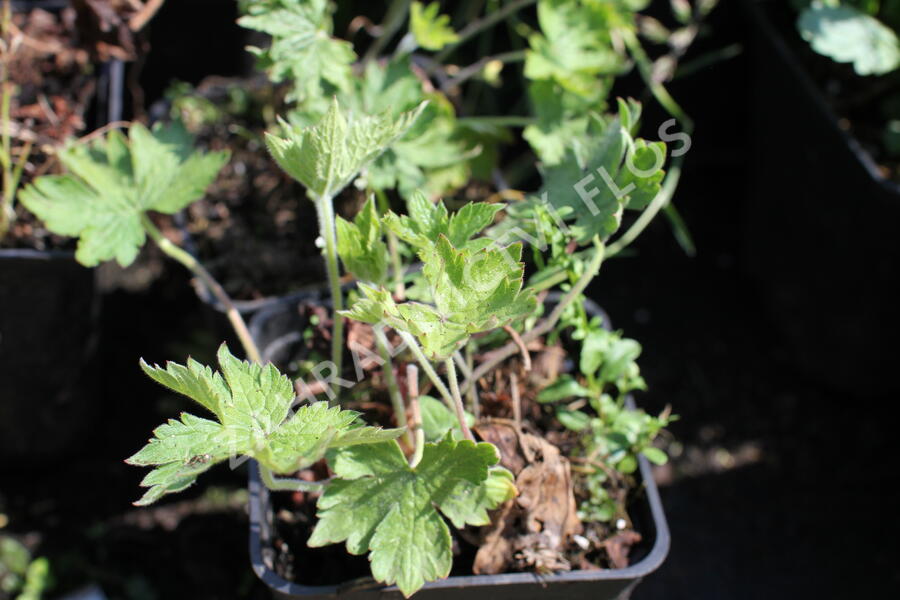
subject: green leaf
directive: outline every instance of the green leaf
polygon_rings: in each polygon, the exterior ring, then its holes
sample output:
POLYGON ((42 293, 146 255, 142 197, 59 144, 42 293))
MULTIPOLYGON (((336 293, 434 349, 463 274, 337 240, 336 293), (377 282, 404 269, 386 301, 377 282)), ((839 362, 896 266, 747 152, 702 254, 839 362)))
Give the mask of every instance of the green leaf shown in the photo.
POLYGON ((588 397, 592 395, 592 392, 578 383, 575 379, 567 375, 563 375, 554 382, 542 390, 538 395, 537 399, 539 403, 551 403, 573 397, 588 397))
POLYGON ((664 451, 658 448, 651 446, 649 446, 642 449, 641 452, 651 463, 658 465, 665 465, 668 461, 668 457, 664 451))
POLYGON ((467 333, 475 333, 500 327, 533 311, 536 303, 532 291, 523 289, 524 264, 520 262, 523 244, 516 243, 504 248, 491 245, 474 251, 466 249, 459 250, 454 247, 446 236, 440 234, 434 247, 423 249, 420 255, 423 261, 423 273, 431 288, 433 298, 439 313, 449 321, 465 325, 467 333))
POLYGON ((126 460, 128 464, 155 467, 140 484, 149 489, 136 505, 150 504, 166 494, 180 491, 191 485, 200 474, 219 462, 241 455, 253 457, 276 473, 291 473, 321 459, 328 449, 361 444, 373 444, 397 437, 403 431, 357 426, 357 412, 342 410, 323 402, 302 406, 289 418, 289 412, 294 400, 293 384, 272 365, 262 366, 234 358, 224 343, 218 353, 221 374, 192 361, 185 366, 169 362, 165 369, 140 363, 145 372, 159 383, 198 402, 218 417, 216 422, 183 412, 179 420, 172 419, 154 430, 154 437, 138 452, 126 460))
MULTIPOLYGON (((424 263, 423 270, 435 307, 415 302, 396 304, 387 290, 359 284, 363 295, 351 308, 339 314, 370 324, 382 323, 415 336, 430 359, 444 359, 462 346, 471 334, 494 329, 533 312, 536 302, 532 290, 522 290, 524 266, 520 261, 522 245, 517 243, 504 248, 491 245, 473 250, 456 250, 444 234, 439 234, 436 244, 422 249, 420 255, 424 263)), ((434 221, 417 221, 408 220, 411 226, 426 228, 434 226, 434 221)), ((429 217, 445 215, 439 211, 427 213, 429 217)))
POLYGON ((627 454, 620 460, 615 465, 616 469, 623 473, 628 474, 634 473, 637 469, 638 465, 637 460, 635 456, 631 454, 627 454))
POLYGON ((371 196, 351 223, 338 216, 336 221, 337 243, 337 250, 346 270, 361 280, 381 284, 386 280, 389 256, 388 248, 383 239, 379 215, 374 200, 371 196))
POLYGON ((436 51, 441 49, 448 44, 455 42, 459 39, 457 35, 449 25, 450 17, 446 15, 439 15, 440 2, 432 2, 426 8, 419 2, 412 2, 410 9, 410 29, 419 46, 428 50, 436 51))
POLYGON ((113 258, 123 266, 131 264, 146 239, 140 217, 149 209, 172 215, 202 196, 228 158, 228 152, 201 153, 192 151, 192 139, 178 122, 167 126, 157 126, 150 132, 141 124, 131 125, 128 141, 116 130, 88 145, 71 145, 58 155, 70 174, 41 176, 19 193, 19 200, 31 211, 44 221, 48 229, 60 235, 79 237, 76 258, 84 266, 93 266, 113 258))
POLYGON ((665 161, 665 144, 658 142, 649 143, 643 140, 633 140, 625 123, 632 126, 632 116, 629 112, 626 119, 618 118, 607 121, 595 116, 585 144, 577 143, 566 152, 566 158, 557 165, 545 169, 543 174, 544 184, 540 199, 531 202, 545 202, 567 221, 571 222, 571 235, 581 243, 589 242, 596 234, 605 240, 619 229, 624 208, 642 209, 659 193, 664 173, 662 167, 665 161))
POLYGON ((530 83, 528 87, 529 98, 538 122, 525 127, 523 135, 545 166, 559 164, 564 158, 567 150, 574 140, 582 138, 586 134, 589 121, 589 111, 600 111, 604 109, 603 101, 586 102, 579 97, 567 92, 558 84, 551 80, 537 80, 530 83))
POLYGON ((320 197, 333 196, 342 189, 366 166, 379 156, 413 124, 425 105, 402 114, 396 119, 387 114, 376 116, 363 116, 351 121, 335 99, 330 109, 317 125, 306 128, 298 128, 282 122, 287 138, 266 132, 266 143, 274 158, 284 170, 307 187, 310 195, 320 197))
MULTIPOLYGON (((490 144, 483 139, 476 139, 457 122, 455 106, 439 91, 425 90, 422 80, 416 76, 408 54, 388 61, 369 61, 361 77, 354 77, 352 89, 336 93, 341 105, 357 114, 373 115, 388 114, 396 118, 405 111, 414 109, 424 101, 428 103, 417 120, 402 137, 368 166, 365 172, 365 181, 368 187, 378 190, 397 189, 405 199, 417 190, 424 190, 433 195, 440 195, 464 184, 470 179, 471 165, 483 156, 482 149, 490 144)), ((290 114, 290 121, 305 127, 320 120, 328 109, 328 102, 305 103, 290 114)))
POLYGON ((425 444, 421 462, 414 468, 410 468, 398 444, 393 442, 371 446, 364 449, 347 448, 336 451, 329 464, 339 479, 332 482, 318 501, 318 522, 308 543, 311 548, 344 541, 350 554, 368 553, 374 579, 387 584, 396 584, 405 596, 410 596, 427 582, 447 577, 452 565, 451 539, 448 526, 438 511, 453 519, 456 526, 488 524, 486 510, 495 507, 510 494, 508 484, 504 493, 498 493, 510 480, 506 474, 488 470, 500 460, 492 444, 453 440, 448 437, 438 444, 425 444), (488 486, 489 477, 495 480, 488 486))
POLYGON ((809 42, 813 50, 839 63, 852 63, 858 75, 882 75, 897 69, 900 64, 900 42, 895 32, 874 18, 850 6, 843 5, 831 7, 814 4, 802 12, 796 24, 802 37, 809 42))
POLYGON ((424 190, 433 195, 439 195, 466 184, 470 178, 470 162, 482 155, 482 147, 469 143, 458 123, 453 105, 443 94, 435 92, 424 95, 429 102, 421 117, 406 135, 372 165, 369 176, 374 187, 385 189, 396 186, 401 195, 407 199, 418 190, 424 190))
MULTIPOLYGON (((421 413, 422 425, 426 441, 430 442, 442 440, 449 431, 456 441, 464 439, 459 423, 453 411, 444 403, 430 396, 420 396, 419 400, 421 413)), ((464 412, 467 423, 470 427, 474 425, 475 419, 472 414, 464 412)))
POLYGON ((512 473, 504 467, 496 465, 490 467, 488 471, 488 477, 483 484, 474 488, 468 481, 460 482, 441 504, 440 509, 456 528, 461 529, 467 525, 487 525, 491 523, 488 511, 516 497, 518 492, 515 486, 515 479, 512 473))
POLYGON ((416 191, 407 202, 408 215, 399 216, 390 211, 384 216, 385 226, 402 239, 417 249, 431 248, 441 235, 446 236, 451 244, 458 248, 483 246, 483 241, 471 239, 494 221, 496 214, 505 207, 501 203, 494 204, 479 202, 468 203, 451 216, 442 202, 433 203, 423 193, 416 191))
POLYGON ((642 349, 639 343, 633 339, 621 338, 617 335, 612 338, 609 346, 605 353, 604 359, 600 373, 600 379, 604 381, 613 382, 617 381, 622 377, 628 374, 629 366, 634 363, 640 355, 642 349))
POLYGON ((358 289, 364 294, 350 308, 339 313, 343 316, 374 325, 384 324, 397 330, 410 333, 417 338, 427 356, 432 357, 445 357, 450 355, 465 343, 468 334, 464 325, 446 321, 433 307, 416 302, 395 303, 389 292, 383 288, 375 288, 359 282, 358 289))
POLYGON ((609 3, 575 0, 540 0, 538 4, 538 21, 541 32, 529 36, 529 49, 525 64, 525 76, 532 80, 552 80, 569 92, 592 101, 599 101, 610 87, 609 78, 624 71, 627 64, 625 58, 616 52, 611 33, 616 27, 624 24, 614 3, 609 3))
POLYGON ((273 39, 267 49, 249 48, 258 58, 260 67, 266 70, 273 82, 290 81, 295 85, 286 99, 302 102, 315 101, 336 90, 349 90, 353 76, 352 64, 357 60, 351 43, 331 37, 333 26, 331 15, 335 6, 326 0, 258 0, 247 4, 247 15, 238 20, 238 25, 269 34, 273 39))
POLYGON ((591 426, 592 419, 589 415, 583 412, 575 410, 570 410, 563 407, 557 407, 556 412, 557 419, 567 428, 574 431, 582 431, 591 426))

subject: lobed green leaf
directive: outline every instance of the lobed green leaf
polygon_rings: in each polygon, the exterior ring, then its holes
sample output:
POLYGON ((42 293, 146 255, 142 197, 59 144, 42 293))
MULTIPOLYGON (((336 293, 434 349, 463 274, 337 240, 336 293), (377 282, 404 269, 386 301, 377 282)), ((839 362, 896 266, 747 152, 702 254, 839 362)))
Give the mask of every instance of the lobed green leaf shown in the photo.
POLYGON ((323 402, 302 406, 289 416, 294 397, 292 382, 271 365, 263 366, 236 359, 224 343, 217 352, 221 374, 190 359, 187 366, 169 362, 165 369, 141 362, 142 369, 157 382, 196 401, 214 414, 218 422, 183 413, 180 421, 172 420, 156 429, 146 446, 125 461, 130 464, 155 467, 140 484, 149 489, 136 505, 150 504, 166 494, 183 490, 194 482, 197 476, 217 463, 241 455, 255 458, 276 473, 289 474, 321 459, 329 448, 381 443, 399 436, 403 430, 361 426, 357 422, 358 413, 329 406, 323 402))
POLYGON ((336 218, 337 248, 338 254, 346 270, 355 275, 357 279, 380 284, 387 279, 389 252, 383 238, 379 215, 373 198, 369 198, 352 223, 340 217, 336 218))
POLYGON ((368 552, 373 576, 383 583, 397 585, 405 596, 410 596, 426 582, 446 577, 452 565, 451 539, 448 527, 438 510, 453 521, 455 526, 487 523, 487 512, 515 494, 511 475, 503 469, 491 469, 500 459, 492 444, 452 440, 449 436, 437 444, 426 444, 421 461, 415 468, 410 467, 396 441, 360 449, 352 447, 337 450, 329 461, 338 479, 332 482, 318 501, 318 522, 308 543, 312 548, 342 541, 350 554, 362 554, 368 552))
POLYGON ((271 153, 282 169, 306 186, 310 195, 318 197, 331 197, 342 189, 366 166, 374 160, 410 128, 424 108, 424 104, 395 118, 388 114, 373 116, 362 116, 350 122, 348 114, 343 111, 335 97, 328 112, 316 125, 304 128, 292 126, 285 122, 281 123, 287 137, 266 133, 266 143, 271 153))
POLYGON ((42 220, 53 233, 79 237, 76 259, 86 267, 114 259, 124 267, 132 263, 146 238, 140 217, 148 210, 173 214, 202 196, 228 158, 228 152, 197 153, 192 151, 192 139, 179 123, 156 127, 151 131, 136 123, 129 129, 129 141, 115 130, 90 145, 71 145, 59 154, 60 161, 71 173, 40 177, 20 192, 19 200, 42 220))

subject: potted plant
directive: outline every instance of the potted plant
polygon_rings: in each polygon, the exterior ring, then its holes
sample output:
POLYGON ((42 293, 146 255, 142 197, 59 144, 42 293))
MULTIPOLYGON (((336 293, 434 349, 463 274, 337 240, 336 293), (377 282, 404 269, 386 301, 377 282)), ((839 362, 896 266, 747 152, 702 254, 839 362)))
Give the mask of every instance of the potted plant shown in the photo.
MULTIPOLYGON (((359 283, 363 296, 341 314, 360 323, 382 322, 395 330, 444 402, 419 398, 417 368, 405 379, 410 391, 403 400, 384 334, 373 328, 375 350, 384 362, 383 379, 399 428, 387 429, 360 423, 357 412, 340 407, 342 338, 339 318, 333 318, 331 358, 321 391, 333 402, 308 402, 291 414, 296 389, 273 365, 259 365, 260 354, 236 310, 229 313, 251 363, 237 360, 223 344, 219 354, 220 373, 195 362, 142 368, 157 381, 196 400, 217 417, 217 422, 186 414, 158 428, 149 444, 128 462, 155 467, 142 483, 149 488, 139 505, 188 487, 200 473, 227 459, 250 455, 259 462, 262 481, 271 489, 319 492, 320 528, 310 541, 314 545, 349 539, 351 552, 372 551, 375 578, 398 585, 406 595, 449 573, 451 559, 449 529, 433 505, 456 526, 490 524, 487 512, 527 494, 525 470, 500 466, 500 453, 492 442, 474 442, 461 395, 469 394, 470 408, 487 416, 487 408, 474 403, 476 382, 511 355, 529 356, 528 344, 560 327, 589 348, 578 360, 583 381, 558 377, 536 400, 547 403, 567 401, 553 412, 566 429, 591 434, 575 445, 584 451, 586 486, 594 485, 581 507, 584 520, 616 518, 628 528, 626 497, 601 497, 604 481, 623 486, 643 456, 662 463, 666 456, 650 444, 669 416, 654 418, 625 406, 625 394, 644 385, 634 362, 639 346, 604 329, 602 319, 586 315, 581 294, 598 270, 606 249, 601 239, 616 231, 623 208, 645 208, 660 191, 662 144, 632 138, 640 105, 622 102, 617 118, 596 118, 590 129, 596 138, 583 163, 546 171, 549 202, 536 199, 510 221, 552 241, 539 281, 563 274, 569 288, 547 317, 536 322, 538 285, 523 288, 522 242, 504 244, 505 229, 494 238, 476 236, 493 221, 500 205, 469 204, 451 217, 444 207, 415 194, 408 215, 385 214, 384 225, 416 247, 423 262, 422 281, 431 302, 397 302, 385 288, 389 252, 372 199, 353 223, 329 221, 328 199, 404 132, 422 111, 349 120, 335 102, 322 122, 310 128, 289 130, 286 138, 270 136, 269 146, 281 165, 305 184, 336 239, 324 247, 371 284, 359 283), (413 512, 390 515, 382 511, 358 522, 360 531, 351 530, 347 514, 359 493, 372 491, 382 477, 396 478, 398 497, 385 498, 384 507, 403 498, 413 512), (398 526, 426 510, 421 526, 437 538, 416 549, 411 563, 390 540, 398 526), (456 371, 470 369, 458 352, 473 352, 473 335, 501 331, 513 337, 460 381, 456 371), (568 188, 569 177, 608 167, 621 196, 606 190, 568 188), (317 465, 325 458, 337 477, 316 481, 281 477, 317 465), (589 245, 582 254, 567 251, 581 242, 589 245), (575 210, 579 196, 595 201, 575 210), (414 416, 407 430, 407 401, 414 416), (445 428, 430 427, 436 422, 451 423, 445 428), (596 207, 598 220, 586 217, 596 207), (436 369, 446 368, 445 383, 436 369)), ((73 174, 42 177, 24 189, 20 200, 54 231, 79 236, 78 258, 87 264, 113 259, 128 263, 147 236, 215 289, 222 290, 192 258, 160 235, 145 211, 173 212, 199 195, 222 165, 225 155, 189 153, 188 140, 176 125, 149 130, 133 124, 128 139, 114 131, 86 148, 77 148, 61 156, 73 174)), ((577 534, 574 487, 560 489, 572 511, 556 545, 577 534)), ((554 456, 551 444, 529 433, 542 456, 554 456)), ((490 440, 489 422, 478 422, 474 431, 490 440)), ((570 468, 556 449, 557 476, 570 468)), ((510 394, 519 395, 515 372, 510 372, 510 394)), ((342 293, 338 286, 331 305, 342 307, 342 293)), ((512 421, 522 428, 521 414, 512 421)))
MULTIPOLYGON (((114 259, 126 265, 148 237, 210 287, 225 307, 248 361, 239 360, 223 343, 216 368, 193 361, 141 367, 153 380, 200 403, 211 419, 184 413, 157 428, 149 442, 126 462, 151 467, 140 506, 183 490, 216 463, 251 458, 252 555, 257 572, 279 592, 300 595, 378 596, 384 583, 404 594, 460 595, 482 587, 500 595, 549 594, 620 596, 661 563, 668 548, 668 534, 648 465, 667 461, 654 439, 672 418, 668 410, 655 417, 634 408, 628 396, 645 386, 638 367, 639 344, 610 329, 608 319, 583 295, 605 259, 622 251, 669 201, 675 180, 664 173, 667 145, 639 138, 641 104, 620 99, 611 115, 598 88, 576 89, 594 99, 556 121, 535 122, 529 140, 542 158, 540 191, 507 205, 494 198, 449 209, 426 184, 441 186, 445 167, 415 162, 444 131, 440 112, 429 112, 440 96, 373 114, 327 87, 344 85, 347 46, 320 32, 326 5, 289 2, 254 13, 270 25, 310 20, 316 52, 342 65, 311 65, 297 91, 308 113, 283 121, 265 137, 269 151, 284 171, 303 186, 316 211, 330 298, 310 307, 295 347, 280 337, 279 367, 268 362, 278 351, 249 329, 227 293, 193 257, 160 233, 150 213, 175 214, 201 195, 226 160, 224 153, 192 153, 190 138, 177 123, 152 129, 133 124, 127 138, 115 130, 64 157, 71 174, 39 178, 21 193, 21 201, 56 232, 79 237, 79 259, 88 264, 114 259), (272 522, 268 491, 281 491, 296 532, 312 547, 294 556, 280 523, 272 522), (334 201, 351 185, 371 192, 352 221, 336 218, 334 201), (368 555, 373 579, 350 581, 359 565, 333 548, 343 542, 351 555, 368 555), (405 211, 379 200, 398 187, 405 211), (449 578, 455 562, 469 576, 449 578), (343 286, 341 264, 352 281, 343 286), (427 138, 404 148, 414 135, 427 138)), ((547 2, 539 12, 546 35, 532 36, 532 75, 545 109, 554 91, 592 78, 571 64, 561 72, 541 62, 562 42, 559 17, 571 25, 584 15, 598 17, 590 5, 547 2)), ((435 8, 412 4, 410 44, 448 46, 461 40, 435 8)), ((391 65, 371 66, 368 101, 387 92, 378 82, 391 65)), ((514 1, 482 27, 531 3, 514 1)), ((668 103, 664 89, 654 84, 654 95, 668 103)))
MULTIPOLYGON (((892 381, 860 380, 855 374, 864 368, 887 369, 889 350, 900 327, 895 311, 896 296, 886 292, 900 255, 888 223, 900 212, 900 189, 889 167, 893 162, 885 147, 888 118, 896 92, 896 66, 888 61, 897 34, 858 7, 865 3, 804 2, 798 10, 768 2, 745 2, 752 42, 754 164, 754 186, 745 213, 745 266, 760 286, 764 305, 775 321, 802 369, 820 381, 866 394, 886 393, 897 386, 892 381), (848 356, 839 369, 834 367, 834 347, 857 347, 864 342, 869 351, 848 356), (833 317, 850 306, 866 306, 838 319, 833 317), (872 49, 885 37, 882 55, 872 49), (762 237, 757 234, 765 223, 768 233, 762 237), (883 63, 871 63, 880 56, 883 63)), ((885 2, 878 19, 889 19, 892 3, 885 2)))

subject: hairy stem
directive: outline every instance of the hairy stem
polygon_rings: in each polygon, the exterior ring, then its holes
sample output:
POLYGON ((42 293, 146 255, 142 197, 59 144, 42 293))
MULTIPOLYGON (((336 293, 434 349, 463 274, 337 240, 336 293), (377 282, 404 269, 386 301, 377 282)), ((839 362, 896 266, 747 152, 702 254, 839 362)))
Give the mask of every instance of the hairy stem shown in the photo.
POLYGON ((409 461, 410 468, 415 468, 419 463, 423 455, 425 440, 424 430, 422 426, 421 412, 419 400, 418 383, 418 369, 415 364, 409 363, 407 367, 408 396, 412 413, 412 421, 409 428, 413 430, 415 442, 413 454, 409 461))
MULTIPOLYGON (((402 427, 406 425, 406 412, 402 395, 393 370, 393 365, 389 348, 390 344, 384 333, 379 327, 375 326, 373 329, 377 351, 383 362, 382 369, 388 389, 391 402, 396 422, 398 427, 402 427)), ((412 438, 408 430, 403 435, 404 441, 408 446, 412 446, 412 438)))
POLYGON ((411 351, 422 369, 432 382, 450 409, 454 410, 454 400, 452 395, 420 348, 414 336, 406 332, 398 331, 399 334, 411 351))
POLYGON ((298 491, 305 492, 318 492, 323 490, 330 480, 314 481, 307 481, 294 478, 286 478, 276 477, 270 469, 259 463, 259 469, 262 481, 267 488, 273 491, 285 491, 294 492, 298 491))
POLYGON ((466 422, 463 402, 458 383, 456 368, 452 358, 449 358, 444 361, 447 370, 447 374, 454 403, 453 408, 465 438, 471 441, 475 440, 466 422))
MULTIPOLYGON (((480 404, 476 385, 471 385, 467 391, 467 395, 470 407, 470 410, 477 421, 480 417, 480 404)), ((472 344, 470 343, 466 345, 465 352, 465 357, 466 369, 464 373, 466 377, 470 377, 474 367, 474 361, 472 351, 472 344)))
MULTIPOLYGON (((386 234, 394 286, 394 295, 399 302, 405 300, 404 270, 399 250, 399 243, 397 237, 392 230, 388 229, 386 234)), ((375 190, 375 194, 378 200, 379 211, 383 215, 388 212, 390 208, 388 200, 383 190, 375 190)))
MULTIPOLYGON (((596 275, 604 258, 604 245, 596 235, 594 241, 596 252, 591 262, 587 267, 581 277, 563 297, 556 306, 548 317, 544 319, 532 329, 524 333, 521 337, 522 342, 526 344, 551 331, 561 317, 566 308, 578 298, 596 275)), ((504 360, 520 351, 517 343, 513 341, 487 354, 485 359, 462 384, 462 390, 466 391, 479 379, 489 372, 504 360)))
POLYGON ((314 199, 319 222, 319 231, 324 241, 323 254, 326 264, 326 269, 331 293, 333 321, 332 328, 332 354, 331 359, 335 366, 336 374, 339 378, 342 372, 343 344, 343 319, 338 313, 343 307, 343 302, 338 261, 334 212, 331 197, 324 195, 314 199))
POLYGON ((194 257, 162 235, 162 234, 146 214, 141 214, 142 226, 149 236, 164 253, 183 265, 204 283, 222 305, 231 324, 243 347, 248 359, 256 363, 261 363, 261 355, 242 317, 231 299, 222 287, 194 257))

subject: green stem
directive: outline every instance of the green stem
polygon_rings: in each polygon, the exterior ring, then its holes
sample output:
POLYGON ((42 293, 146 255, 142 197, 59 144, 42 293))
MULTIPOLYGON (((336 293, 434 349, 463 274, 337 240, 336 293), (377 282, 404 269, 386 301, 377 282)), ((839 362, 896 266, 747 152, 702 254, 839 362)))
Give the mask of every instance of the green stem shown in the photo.
MULTIPOLYGON (((476 420, 480 418, 480 403, 476 384, 471 386, 467 389, 467 394, 470 406, 470 410, 474 416, 476 420)), ((472 351, 471 342, 466 344, 465 351, 465 357, 466 369, 464 372, 467 378, 471 375, 474 367, 474 361, 472 351)))
POLYGON ((453 408, 465 438, 474 442, 474 438, 466 422, 463 402, 459 387, 456 369, 453 358, 449 358, 444 361, 446 369, 454 404, 453 408))
POLYGON ((432 366, 430 362, 424 354, 414 336, 407 332, 397 331, 411 351, 419 364, 441 395, 448 407, 454 411, 454 401, 453 397, 432 366))
POLYGON ((620 252, 634 241, 652 221, 659 211, 667 205, 673 196, 681 175, 682 156, 673 160, 662 187, 658 193, 624 234, 608 247, 607 256, 613 256, 620 252))
MULTIPOLYGON (((399 250, 399 243, 397 237, 392 230, 387 230, 387 240, 393 280, 394 280, 394 294, 399 301, 405 300, 404 270, 399 250)), ((382 215, 386 214, 390 208, 388 200, 383 190, 375 190, 375 194, 378 200, 379 210, 382 215)))
POLYGON ((507 127, 526 127, 536 123, 538 119, 528 116, 502 115, 496 116, 478 116, 462 117, 457 119, 457 124, 461 126, 486 124, 507 127))
POLYGON ((471 377, 472 371, 467 364, 465 359, 459 351, 455 351, 452 356, 455 362, 459 369, 462 373, 464 377, 471 377))
POLYGON ((385 15, 384 19, 381 25, 382 32, 372 43, 363 57, 363 64, 367 63, 378 56, 400 28, 406 19, 411 0, 392 0, 385 15))
POLYGON ((516 62, 523 62, 526 58, 526 50, 516 50, 491 56, 487 56, 468 66, 463 68, 453 77, 444 82, 441 86, 441 91, 448 91, 480 73, 489 63, 496 61, 506 64, 516 62))
POLYGON ((259 468, 261 479, 265 486, 272 491, 305 492, 318 492, 324 490, 329 480, 319 481, 306 481, 294 478, 284 478, 276 477, 270 469, 259 463, 259 468))
POLYGON ((424 453, 425 437, 424 429, 419 425, 415 431, 415 443, 413 455, 410 458, 409 462, 410 468, 415 468, 420 463, 424 453))
MULTIPOLYGON (((521 336, 522 343, 526 344, 551 331, 561 317, 566 308, 579 297, 598 272, 605 255, 605 248, 599 237, 595 236, 593 241, 596 248, 596 253, 580 278, 558 303, 549 316, 521 336)), ((473 371, 472 376, 467 378, 461 386, 463 391, 468 390, 469 386, 489 372, 504 360, 519 352, 519 346, 514 342, 509 342, 504 346, 490 352, 486 360, 473 371)))
MULTIPOLYGON (((398 427, 404 427, 407 423, 405 405, 395 376, 393 370, 393 365, 389 348, 389 342, 383 331, 376 325, 373 329, 377 351, 384 363, 382 367, 394 413, 396 423, 398 427)), ((412 438, 408 430, 403 435, 405 443, 412 446, 412 438)))
POLYGON ((422 458, 425 444, 425 434, 422 425, 421 412, 418 389, 418 369, 415 364, 410 363, 407 366, 408 397, 412 413, 412 419, 411 428, 414 433, 415 443, 413 453, 409 461, 410 468, 414 468, 418 465, 422 458))
POLYGON ((203 282, 209 289, 222 305, 231 324, 240 341, 249 360, 256 363, 261 363, 261 355, 242 317, 231 299, 222 287, 200 263, 194 257, 162 235, 158 228, 153 223, 145 212, 141 217, 142 226, 148 235, 165 254, 180 263, 203 282))
MULTIPOLYGON (((14 199, 15 189, 13 185, 13 173, 10 131, 11 127, 10 116, 11 93, 10 84, 7 80, 6 56, 0 56, 0 86, 2 86, 0 101, 0 143, 0 163, 2 163, 2 195, 0 195, 0 241, 5 237, 11 225, 12 217, 12 204, 14 199)), ((5 1, 2 7, 2 22, 0 28, 3 37, 2 42, 7 44, 6 35, 9 19, 9 2, 5 1)))
POLYGON ((654 80, 652 70, 652 62, 645 52, 634 32, 623 27, 620 31, 624 42, 636 64, 643 79, 653 96, 668 113, 680 122, 685 132, 689 134, 693 131, 694 125, 692 120, 674 99, 662 82, 654 80))
POLYGON ((524 8, 537 2, 537 0, 513 0, 498 10, 472 22, 458 33, 458 37, 456 41, 446 46, 435 56, 434 63, 428 69, 426 74, 431 75, 433 72, 456 48, 484 30, 505 19, 510 15, 524 8))
POLYGON ((343 346, 343 318, 337 312, 343 310, 343 302, 338 261, 335 222, 331 196, 324 195, 314 199, 319 222, 319 231, 325 243, 323 251, 332 299, 333 316, 332 335, 332 361, 335 365, 336 377, 340 377, 342 370, 343 346))

